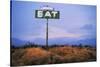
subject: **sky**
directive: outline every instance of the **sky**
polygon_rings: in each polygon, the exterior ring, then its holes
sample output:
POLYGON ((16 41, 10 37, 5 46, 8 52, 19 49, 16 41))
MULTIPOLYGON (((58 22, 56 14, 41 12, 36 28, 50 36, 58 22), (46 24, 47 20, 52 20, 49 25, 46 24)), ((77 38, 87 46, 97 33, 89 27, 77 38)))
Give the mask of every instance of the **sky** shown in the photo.
POLYGON ((11 27, 12 27, 11 31, 12 35, 12 38, 16 38, 22 40, 28 41, 32 41, 38 38, 46 39, 46 21, 47 23, 46 19, 41 19, 35 18, 35 10, 38 10, 42 8, 43 6, 48 5, 51 7, 55 8, 56 11, 60 11, 60 19, 49 19, 48 25, 49 24, 48 30, 49 34, 48 35, 49 39, 66 38, 79 39, 77 40, 86 39, 91 39, 96 38, 96 6, 91 5, 87 5, 71 4, 63 4, 51 3, 35 2, 16 1, 12 1, 12 16, 11 14, 12 20, 11 27))

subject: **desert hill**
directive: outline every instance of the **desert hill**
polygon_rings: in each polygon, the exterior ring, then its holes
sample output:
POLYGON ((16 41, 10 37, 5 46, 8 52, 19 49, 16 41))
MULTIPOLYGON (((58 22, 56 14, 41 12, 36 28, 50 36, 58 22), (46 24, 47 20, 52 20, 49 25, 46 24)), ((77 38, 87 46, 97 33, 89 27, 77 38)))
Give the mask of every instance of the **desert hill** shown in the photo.
POLYGON ((16 66, 23 65, 21 66, 26 65, 32 65, 47 64, 52 64, 63 63, 78 62, 91 61, 95 61, 96 59, 96 50, 95 48, 81 47, 83 48, 77 47, 68 46, 64 46, 62 47, 54 47, 46 49, 39 47, 21 48, 12 48, 11 51, 12 52, 11 55, 11 64, 12 66, 16 66))

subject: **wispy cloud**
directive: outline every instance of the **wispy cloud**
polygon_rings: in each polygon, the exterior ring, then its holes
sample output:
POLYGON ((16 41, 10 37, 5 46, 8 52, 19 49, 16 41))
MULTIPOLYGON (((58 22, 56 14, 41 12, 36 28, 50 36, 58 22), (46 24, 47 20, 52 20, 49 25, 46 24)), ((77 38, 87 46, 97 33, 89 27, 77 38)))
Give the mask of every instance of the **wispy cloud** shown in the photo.
POLYGON ((69 38, 78 38, 82 36, 81 34, 70 33, 68 32, 64 29, 63 29, 56 27, 51 26, 49 29, 49 38, 64 38, 62 37, 66 38, 64 37, 69 38))
MULTIPOLYGON (((48 35, 49 39, 54 38, 82 38, 80 37, 84 36, 84 34, 78 33, 70 33, 63 29, 57 27, 51 26, 49 26, 48 35)), ((46 39, 46 31, 43 31, 45 32, 38 34, 40 35, 33 35, 35 34, 31 35, 33 34, 29 35, 31 34, 27 35, 23 35, 19 37, 20 39, 25 40, 30 40, 28 41, 34 40, 38 38, 46 39), (43 35, 43 33, 44 33, 44 34, 43 35)))

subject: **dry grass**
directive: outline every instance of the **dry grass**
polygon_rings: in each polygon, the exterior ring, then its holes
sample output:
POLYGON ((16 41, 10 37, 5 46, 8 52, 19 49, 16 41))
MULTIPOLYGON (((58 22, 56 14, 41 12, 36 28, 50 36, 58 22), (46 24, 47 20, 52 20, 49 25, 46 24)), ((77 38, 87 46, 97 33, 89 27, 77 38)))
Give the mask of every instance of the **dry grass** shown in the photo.
POLYGON ((54 53, 62 57, 63 57, 64 61, 62 62, 75 62, 73 61, 77 62, 76 61, 82 62, 80 61, 88 61, 94 59, 96 59, 96 51, 94 49, 86 48, 70 47, 57 47, 49 49, 49 51, 54 53))
POLYGON ((39 47, 24 48, 20 49, 22 48, 18 49, 12 49, 11 52, 12 50, 11 57, 12 61, 11 59, 11 64, 12 66, 27 65, 31 65, 46 64, 50 64, 63 63, 76 62, 91 61, 96 60, 96 50, 93 48, 86 48, 82 47, 84 48, 74 47, 67 46, 65 47, 54 47, 50 48, 47 50, 44 49, 39 47))

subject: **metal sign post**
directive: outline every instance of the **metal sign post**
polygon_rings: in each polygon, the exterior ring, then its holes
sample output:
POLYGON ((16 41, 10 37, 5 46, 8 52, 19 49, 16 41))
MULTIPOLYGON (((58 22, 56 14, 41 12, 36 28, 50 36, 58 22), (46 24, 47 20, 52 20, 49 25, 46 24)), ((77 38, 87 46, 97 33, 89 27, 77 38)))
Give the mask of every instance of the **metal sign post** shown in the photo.
POLYGON ((47 17, 46 29, 46 46, 48 49, 48 19, 47 17))
POLYGON ((46 19, 47 20, 46 27, 46 48, 48 48, 48 23, 48 19, 59 19, 60 12, 59 11, 55 11, 54 8, 53 8, 46 6, 47 7, 43 7, 43 9, 37 10, 35 12, 35 18, 44 19, 46 19))

